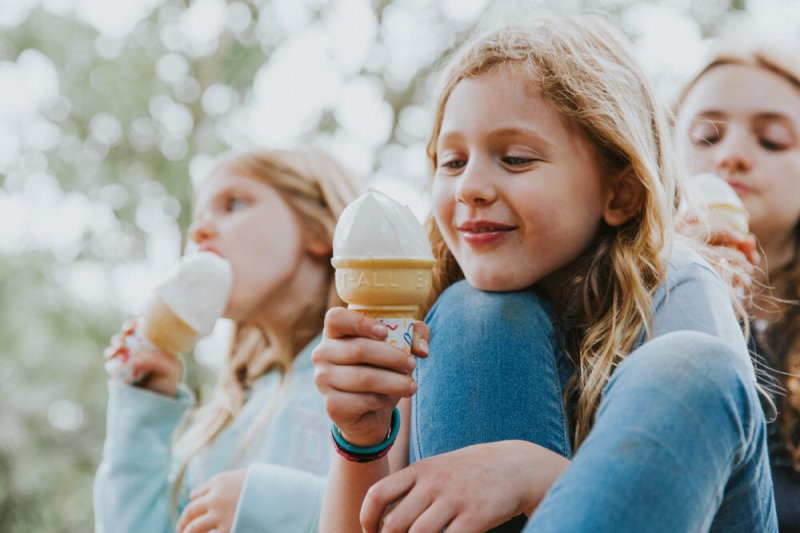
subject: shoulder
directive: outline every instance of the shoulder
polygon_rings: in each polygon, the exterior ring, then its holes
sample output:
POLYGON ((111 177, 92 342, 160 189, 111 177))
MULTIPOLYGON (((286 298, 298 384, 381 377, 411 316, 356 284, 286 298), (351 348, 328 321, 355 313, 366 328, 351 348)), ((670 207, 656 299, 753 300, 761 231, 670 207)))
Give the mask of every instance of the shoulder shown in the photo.
POLYGON ((666 297, 669 292, 678 287, 689 284, 700 284, 712 291, 721 291, 726 294, 729 292, 725 283, 714 268, 694 249, 682 244, 675 244, 670 253, 664 280, 658 288, 655 296, 656 300, 666 297))
POLYGON ((667 311, 690 312, 695 313, 707 311, 709 306, 722 306, 727 307, 731 305, 729 288, 710 264, 699 255, 697 251, 685 245, 676 244, 671 251, 665 277, 653 296, 653 304, 657 316, 667 311))
POLYGON ((722 281, 718 274, 708 262, 695 250, 686 245, 680 244, 676 244, 672 249, 670 255, 665 279, 669 282, 689 277, 709 277, 717 280, 722 281))

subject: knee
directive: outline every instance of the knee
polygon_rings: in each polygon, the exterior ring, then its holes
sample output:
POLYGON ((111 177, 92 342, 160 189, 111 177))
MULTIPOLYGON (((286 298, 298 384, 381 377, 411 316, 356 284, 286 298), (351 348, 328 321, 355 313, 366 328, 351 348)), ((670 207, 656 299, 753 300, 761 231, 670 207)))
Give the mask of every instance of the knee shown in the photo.
POLYGON ((691 331, 681 331, 662 335, 647 342, 632 353, 621 363, 609 382, 609 389, 614 387, 614 382, 618 381, 620 385, 643 388, 643 394, 661 394, 674 398, 701 411, 706 408, 723 405, 738 412, 746 418, 751 418, 759 411, 753 368, 746 353, 740 353, 722 340, 707 334, 691 331))
POLYGON ((437 300, 426 319, 433 329, 437 325, 476 327, 482 329, 487 326, 525 327, 532 322, 541 323, 541 322, 552 323, 550 302, 531 290, 507 292, 489 292, 476 289, 463 280, 448 287, 437 300))

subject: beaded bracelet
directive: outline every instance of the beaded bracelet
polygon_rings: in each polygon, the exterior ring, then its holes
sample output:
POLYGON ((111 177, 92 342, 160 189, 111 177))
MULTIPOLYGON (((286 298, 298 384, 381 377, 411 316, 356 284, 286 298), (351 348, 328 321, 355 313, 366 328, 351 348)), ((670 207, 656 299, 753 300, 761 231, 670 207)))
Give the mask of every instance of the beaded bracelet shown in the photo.
POLYGON ((332 425, 331 437, 335 450, 342 456, 349 461, 363 463, 376 460, 386 455, 394 443, 398 434, 400 426, 400 415, 399 410, 396 406, 392 413, 390 431, 386 438, 380 443, 374 446, 368 447, 362 447, 354 445, 345 440, 336 424, 332 425))

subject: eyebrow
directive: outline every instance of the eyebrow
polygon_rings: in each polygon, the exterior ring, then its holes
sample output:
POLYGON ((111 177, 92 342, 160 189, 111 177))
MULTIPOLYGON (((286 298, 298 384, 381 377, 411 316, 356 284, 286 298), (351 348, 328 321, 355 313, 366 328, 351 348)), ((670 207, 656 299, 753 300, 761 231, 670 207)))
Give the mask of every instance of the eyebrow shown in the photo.
MULTIPOLYGON (((759 111, 753 114, 751 121, 778 121, 792 123, 792 119, 784 113, 764 110, 765 111, 759 111)), ((710 109, 706 110, 702 110, 695 114, 694 119, 708 119, 715 120, 724 119, 730 116, 730 114, 717 109, 710 109)))
MULTIPOLYGON (((536 131, 528 128, 510 127, 505 127, 488 131, 484 134, 492 139, 500 139, 512 137, 523 136, 534 141, 541 149, 546 150, 552 149, 552 143, 546 138, 536 131)), ((445 142, 451 140, 459 140, 463 138, 463 134, 457 131, 450 131, 439 135, 439 142, 445 142)))

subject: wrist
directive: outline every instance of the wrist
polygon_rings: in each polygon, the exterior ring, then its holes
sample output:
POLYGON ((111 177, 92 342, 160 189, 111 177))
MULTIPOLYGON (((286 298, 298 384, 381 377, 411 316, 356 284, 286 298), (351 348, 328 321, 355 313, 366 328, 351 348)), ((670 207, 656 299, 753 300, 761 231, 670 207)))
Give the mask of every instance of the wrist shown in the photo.
POLYGON ((398 408, 396 406, 392 412, 391 423, 388 431, 384 438, 376 444, 371 446, 359 446, 347 440, 336 425, 332 423, 331 437, 335 450, 348 461, 357 462, 370 462, 385 456, 394 443, 400 428, 400 416, 398 408))

